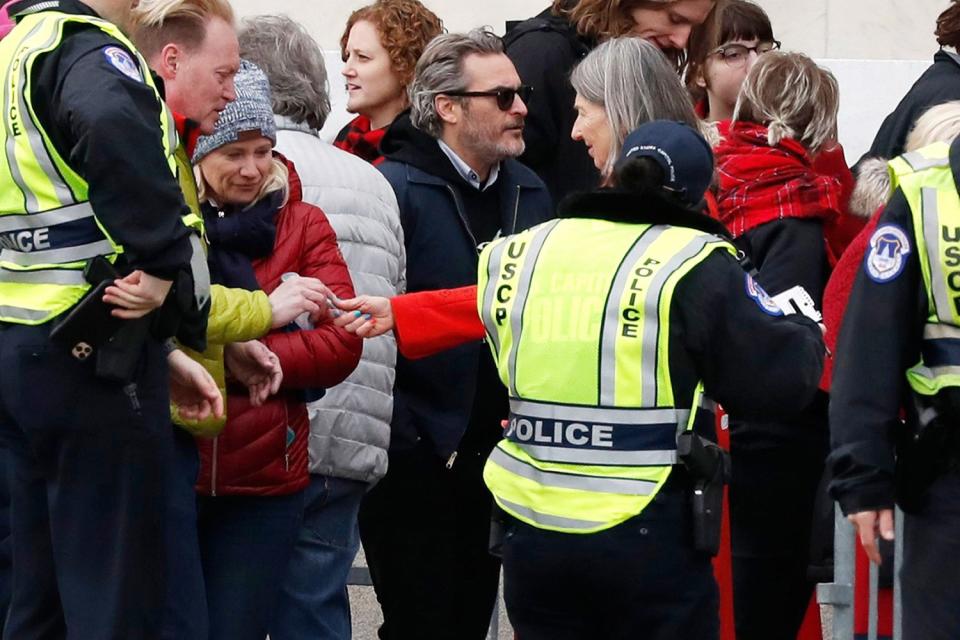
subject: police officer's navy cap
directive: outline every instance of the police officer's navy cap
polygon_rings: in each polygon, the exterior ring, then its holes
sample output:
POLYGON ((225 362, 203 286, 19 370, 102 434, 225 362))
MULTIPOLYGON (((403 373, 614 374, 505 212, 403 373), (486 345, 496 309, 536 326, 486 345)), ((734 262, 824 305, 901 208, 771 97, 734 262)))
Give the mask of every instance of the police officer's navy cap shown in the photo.
POLYGON ((214 132, 208 136, 201 136, 198 140, 192 158, 194 164, 213 151, 225 145, 238 141, 240 133, 248 131, 260 131, 263 136, 276 143, 276 126, 272 109, 272 95, 267 77, 256 65, 243 59, 235 79, 236 99, 228 104, 226 108, 220 115, 214 132))
POLYGON ((711 148, 701 134, 687 124, 671 121, 660 120, 647 123, 630 133, 624 141, 617 163, 618 167, 630 157, 651 157, 663 168, 665 178, 664 186, 688 205, 699 204, 713 179, 714 169, 714 160, 711 148))

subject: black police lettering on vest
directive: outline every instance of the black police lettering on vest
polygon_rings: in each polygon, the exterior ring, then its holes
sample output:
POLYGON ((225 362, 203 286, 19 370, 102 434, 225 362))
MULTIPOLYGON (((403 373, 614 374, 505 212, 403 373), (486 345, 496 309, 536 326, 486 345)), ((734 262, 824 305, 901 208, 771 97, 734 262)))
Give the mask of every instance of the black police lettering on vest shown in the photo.
POLYGON ((639 338, 638 332, 641 315, 637 303, 638 293, 642 293, 645 289, 646 281, 653 276, 654 272, 653 268, 661 263, 657 260, 649 257, 641 266, 636 268, 629 286, 630 294, 628 304, 622 311, 623 324, 621 330, 622 336, 626 338, 639 338))
POLYGON ((498 287, 496 293, 496 303, 494 313, 494 318, 498 325, 502 325, 507 318, 507 310, 505 306, 513 297, 514 287, 510 282, 517 276, 518 262, 519 258, 522 257, 526 249, 526 242, 519 242, 514 240, 507 245, 506 252, 508 261, 503 265, 503 279, 505 282, 498 287))
POLYGON ((955 227, 951 228, 943 225, 941 229, 943 241, 949 245, 944 249, 945 261, 945 266, 947 269, 946 278, 947 284, 953 294, 952 297, 956 313, 960 315, 960 228, 955 227))

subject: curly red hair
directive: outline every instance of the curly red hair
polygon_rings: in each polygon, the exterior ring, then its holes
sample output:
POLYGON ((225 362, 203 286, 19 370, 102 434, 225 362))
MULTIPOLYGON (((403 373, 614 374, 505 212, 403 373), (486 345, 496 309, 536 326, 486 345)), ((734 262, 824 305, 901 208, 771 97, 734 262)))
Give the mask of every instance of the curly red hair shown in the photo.
POLYGON ((417 0, 378 0, 374 3, 353 12, 348 19, 340 44, 342 57, 345 61, 347 56, 346 48, 350 32, 354 24, 359 21, 367 21, 374 25, 380 36, 381 44, 388 53, 394 70, 400 78, 401 83, 405 88, 412 81, 416 63, 429 42, 443 31, 442 20, 417 0))

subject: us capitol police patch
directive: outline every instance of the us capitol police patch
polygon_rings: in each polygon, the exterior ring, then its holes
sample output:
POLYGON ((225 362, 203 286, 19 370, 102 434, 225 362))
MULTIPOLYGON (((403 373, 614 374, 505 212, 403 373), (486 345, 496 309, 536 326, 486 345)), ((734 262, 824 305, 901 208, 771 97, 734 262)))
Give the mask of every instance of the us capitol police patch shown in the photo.
POLYGON ((129 53, 118 47, 114 46, 103 48, 103 53, 109 63, 125 75, 130 78, 139 82, 144 81, 139 68, 129 53))
POLYGON ((750 274, 745 274, 745 287, 747 295, 756 302, 760 309, 769 315, 774 316, 780 316, 784 315, 783 311, 780 307, 750 274))
POLYGON ((906 263, 906 257, 911 251, 908 237, 905 231, 897 225, 891 224, 886 224, 876 229, 870 239, 868 251, 864 263, 868 277, 876 283, 885 283, 891 281, 900 275, 906 263))

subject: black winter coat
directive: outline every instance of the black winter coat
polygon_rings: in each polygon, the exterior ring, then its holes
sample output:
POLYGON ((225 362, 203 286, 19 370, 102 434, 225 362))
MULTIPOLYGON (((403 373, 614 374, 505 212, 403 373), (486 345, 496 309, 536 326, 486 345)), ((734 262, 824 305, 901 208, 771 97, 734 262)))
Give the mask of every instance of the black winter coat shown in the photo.
POLYGON ((564 18, 556 16, 548 9, 537 16, 520 23, 508 32, 504 39, 507 54, 513 62, 523 83, 534 87, 527 105, 528 111, 524 133, 526 150, 520 160, 534 171, 546 184, 556 204, 570 192, 592 190, 600 184, 600 175, 582 142, 572 140, 571 134, 576 115, 574 107, 575 93, 570 83, 570 73, 597 43, 578 36, 574 27, 564 18))

